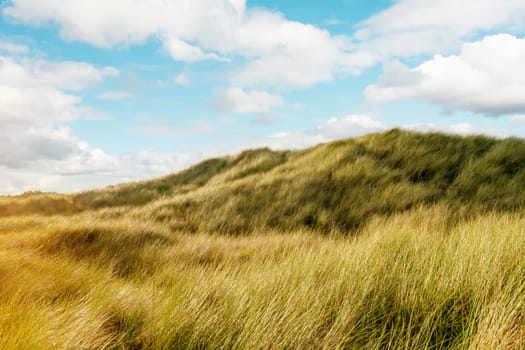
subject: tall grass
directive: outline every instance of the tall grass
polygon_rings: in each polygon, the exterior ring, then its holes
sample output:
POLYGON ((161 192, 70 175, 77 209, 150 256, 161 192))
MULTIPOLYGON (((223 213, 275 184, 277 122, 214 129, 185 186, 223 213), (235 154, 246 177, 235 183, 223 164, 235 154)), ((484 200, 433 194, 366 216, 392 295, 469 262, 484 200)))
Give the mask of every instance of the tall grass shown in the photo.
POLYGON ((129 218, 101 220, 100 214, 83 214, 71 217, 14 217, 0 220, 0 341, 1 349, 77 349, 210 349, 223 348, 246 349, 357 349, 522 349, 525 345, 525 218, 518 214, 491 213, 451 224, 450 211, 446 206, 416 209, 388 217, 374 217, 356 236, 328 235, 307 231, 284 233, 261 231, 239 237, 171 232, 168 226, 134 221, 129 218))
POLYGON ((208 160, 184 171, 155 180, 126 184, 70 195, 33 193, 12 197, 0 197, 0 349, 458 349, 525 349, 525 186, 525 142, 520 140, 421 134, 393 130, 386 133, 330 143, 299 152, 276 152, 266 149, 247 151, 237 156, 208 160))
POLYGON ((438 134, 421 134, 396 130, 384 133, 329 143, 298 152, 276 152, 265 149, 246 151, 236 156, 208 160, 184 171, 155 180, 113 186, 102 190, 89 191, 68 196, 36 194, 13 198, 0 198, 0 216, 11 216, 25 213, 56 214, 62 215, 98 209, 124 209, 139 220, 162 222, 176 230, 238 234, 259 230, 313 230, 327 233, 332 231, 347 232, 358 231, 376 214, 387 215, 403 212, 419 206, 441 205, 464 210, 458 216, 470 216, 485 212, 507 212, 518 211, 525 207, 525 141, 511 138, 500 140, 479 136, 463 137, 438 134))

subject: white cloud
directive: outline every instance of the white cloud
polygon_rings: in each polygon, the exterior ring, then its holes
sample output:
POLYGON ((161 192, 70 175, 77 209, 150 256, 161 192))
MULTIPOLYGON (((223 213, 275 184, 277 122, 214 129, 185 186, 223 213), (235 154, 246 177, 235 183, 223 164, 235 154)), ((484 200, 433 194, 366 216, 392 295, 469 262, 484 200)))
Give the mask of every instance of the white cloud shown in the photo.
POLYGON ((330 118, 316 128, 316 133, 324 136, 328 140, 347 137, 353 137, 372 132, 382 131, 388 128, 380 119, 365 115, 348 115, 340 118, 330 118))
POLYGON ((337 72, 354 72, 356 65, 368 65, 371 56, 367 54, 349 54, 347 50, 348 40, 343 37, 332 36, 329 32, 310 25, 288 20, 278 13, 263 9, 247 9, 245 0, 146 0, 138 2, 134 0, 93 0, 89 1, 79 0, 13 0, 3 10, 4 15, 26 23, 39 24, 51 21, 59 24, 63 38, 86 42, 99 47, 111 47, 117 45, 139 44, 151 37, 158 38, 167 52, 176 60, 194 62, 207 59, 226 60, 233 56, 241 56, 247 59, 247 65, 233 73, 232 80, 234 84, 253 85, 282 85, 292 87, 307 87, 317 82, 331 80, 337 72))
POLYGON ((302 131, 287 131, 285 132, 280 132, 269 135, 267 137, 254 141, 252 147, 269 147, 273 149, 284 150, 293 149, 291 150, 303 149, 320 143, 327 142, 323 135, 313 134, 313 135, 308 132, 302 131))
POLYGON ((164 40, 164 47, 168 52, 173 59, 179 61, 190 62, 194 62, 206 60, 210 59, 214 60, 223 61, 227 61, 227 59, 221 58, 217 54, 211 53, 205 53, 200 47, 191 45, 186 42, 175 37, 170 37, 164 40))
POLYGON ((6 166, 13 168, 21 168, 33 162, 55 160, 60 160, 68 157, 73 154, 78 146, 77 141, 72 135, 71 129, 63 127, 55 128, 48 128, 21 127, 19 128, 9 128, 9 132, 0 132, 1 136, 0 141, 0 164, 6 166))
MULTIPOLYGON (((463 46, 461 54, 453 55, 465 40, 490 31, 515 33, 525 27, 525 2, 521 0, 470 0, 458 1, 398 0, 388 9, 359 24, 354 37, 335 36, 317 27, 286 19, 283 15, 269 10, 248 8, 245 0, 68 0, 10 0, 2 9, 3 14, 15 20, 39 25, 53 22, 59 26, 62 38, 89 43, 98 47, 110 47, 140 44, 151 38, 157 38, 172 59, 190 62, 217 60, 246 63, 229 72, 228 83, 239 87, 216 91, 211 104, 218 110, 235 113, 266 113, 271 116, 271 110, 283 104, 281 97, 265 92, 266 87, 305 88, 319 82, 330 81, 338 75, 357 73, 382 61, 437 53, 442 54, 414 68, 395 62, 387 65, 379 83, 367 89, 367 98, 375 103, 410 98, 431 102, 449 110, 471 110, 487 114, 513 113, 512 123, 518 124, 524 121, 523 82, 523 40, 507 35, 491 36, 480 42, 463 46)), ((97 112, 84 105, 79 93, 111 76, 119 74, 117 70, 76 62, 49 62, 40 60, 0 57, 0 193, 32 189, 67 191, 110 183, 155 176, 174 171, 210 154, 198 155, 194 152, 162 153, 146 150, 120 155, 110 155, 79 140, 67 125, 68 121, 95 116, 97 112)), ((311 129, 278 133, 253 142, 278 148, 300 148, 331 140, 384 130, 390 127, 377 118, 364 115, 350 115, 325 121, 311 129)), ((161 121, 143 119, 135 131, 154 136, 179 137, 182 131, 161 121)), ((449 125, 428 123, 401 126, 412 130, 436 130, 465 134, 476 132, 477 128, 467 122, 449 125)), ((16 56, 31 52, 25 46, 0 42, 0 52, 16 56)), ((186 125, 192 132, 212 132, 213 124, 204 121, 186 125)), ((185 74, 170 78, 169 84, 189 83, 185 74)), ((107 92, 99 96, 114 98, 118 95, 107 92)))
POLYGON ((348 41, 342 36, 331 36, 329 32, 318 28, 314 26, 287 20, 279 14, 266 11, 257 10, 248 13, 244 21, 236 33, 237 50, 252 58, 247 65, 238 70, 232 77, 232 83, 244 86, 263 85, 299 87, 303 88, 308 87, 318 82, 329 81, 333 79, 335 74, 343 72, 348 73, 357 63, 347 50, 348 41))
POLYGON ((190 85, 191 82, 189 77, 188 75, 184 73, 181 73, 176 76, 175 77, 175 82, 176 84, 185 86, 190 85))
POLYGON ((6 52, 10 54, 26 54, 30 51, 28 47, 24 45, 15 44, 8 42, 0 40, 0 52, 6 52))
POLYGON ((36 126, 29 124, 21 126, 3 126, 0 130, 0 194, 15 194, 31 190, 37 190, 63 192, 77 191, 92 188, 105 186, 109 184, 151 178, 179 170, 197 160, 192 152, 174 152, 170 153, 156 152, 149 150, 141 150, 118 155, 112 155, 100 149, 92 147, 78 138, 71 128, 61 125, 56 126, 43 124, 36 126))
POLYGON ((253 146, 267 146, 278 149, 299 149, 344 138, 356 137, 375 132, 380 132, 388 129, 388 126, 378 118, 362 114, 353 114, 338 118, 331 118, 324 121, 319 124, 314 128, 309 130, 289 131, 275 133, 259 140, 253 142, 253 146))
POLYGON ((408 130, 423 132, 441 132, 451 134, 467 135, 475 133, 475 129, 473 125, 468 123, 459 123, 447 125, 448 124, 423 123, 417 123, 415 124, 406 124, 401 126, 401 128, 408 130))
POLYGON ((15 59, 4 56, 0 56, 0 84, 18 88, 23 87, 37 88, 38 87, 48 87, 65 90, 76 91, 81 91, 100 82, 107 77, 115 76, 119 74, 118 70, 112 67, 98 68, 88 63, 64 61, 57 62, 27 59, 29 58, 15 59))
POLYGON ((262 91, 253 90, 251 91, 245 91, 244 89, 235 87, 222 90, 216 90, 210 103, 213 108, 219 112, 236 113, 243 114, 252 113, 267 112, 283 104, 282 97, 262 91))
POLYGON ((508 132, 500 128, 490 128, 485 126, 475 125, 465 122, 448 124, 442 123, 417 123, 400 125, 399 128, 407 130, 421 132, 425 133, 430 132, 439 132, 449 134, 454 134, 463 136, 472 135, 484 135, 498 138, 502 138, 511 136, 508 132))
POLYGON ((194 154, 183 152, 166 153, 149 150, 141 150, 116 156, 109 155, 101 150, 97 149, 91 149, 85 145, 79 144, 86 149, 78 151, 72 156, 62 160, 48 160, 25 165, 19 168, 0 165, 0 194, 17 194, 27 191, 41 190, 65 193, 103 187, 111 184, 148 179, 178 171, 201 159, 194 154))
MULTIPOLYGON (((100 186, 125 180, 161 175, 171 166, 173 170, 178 170, 185 162, 184 154, 172 154, 152 155, 145 159, 146 150, 122 155, 111 155, 80 140, 67 124, 80 118, 101 120, 101 113, 83 104, 82 98, 77 94, 100 82, 106 77, 118 74, 115 68, 97 68, 89 64, 78 62, 53 62, 31 59, 0 56, 0 193, 19 193, 26 190, 70 191, 100 186)), ((116 97, 115 93, 104 97, 116 97)))
POLYGON ((81 111, 80 103, 81 99, 77 96, 66 94, 58 90, 51 88, 18 88, 0 84, 0 122, 2 125, 2 129, 6 129, 9 125, 28 126, 52 125, 74 120, 78 118, 81 111))
MULTIPOLYGON (((29 174, 33 172, 35 177, 41 178, 81 174, 95 174, 113 169, 117 166, 117 159, 100 150, 91 147, 77 138, 71 128, 64 126, 54 126, 50 125, 34 127, 30 125, 21 127, 11 126, 0 130, 0 173, 5 172, 12 174, 29 174)), ((12 180, 3 182, 11 182, 11 185, 0 186, 0 193, 11 192, 16 182, 21 186, 18 190, 24 190, 33 185, 32 189, 51 190, 50 188, 38 188, 35 182, 22 184, 16 175, 12 180)))
POLYGON ((17 20, 40 25, 51 21, 62 25, 61 36, 67 39, 85 41, 100 47, 108 47, 117 43, 132 43, 145 41, 157 28, 157 22, 152 16, 151 5, 160 1, 146 1, 132 2, 95 0, 93 1, 73 0, 65 2, 60 0, 48 0, 44 1, 32 0, 15 0, 2 10, 4 14, 17 20))
POLYGON ((525 13, 525 2, 521 0, 508 0, 504 1, 496 0, 442 0, 438 1, 418 0, 398 0, 391 6, 357 25, 357 31, 354 36, 355 42, 359 45, 361 50, 377 52, 382 58, 397 57, 408 57, 421 54, 449 53, 457 49, 463 41, 477 34, 491 30, 500 31, 515 31, 525 28, 523 20, 525 13))
POLYGON ((108 91, 97 95, 97 98, 104 100, 121 100, 128 99, 133 97, 133 94, 130 93, 125 91, 108 91))
POLYGON ((101 81, 106 77, 118 74, 117 70, 113 68, 105 68, 99 69, 89 64, 77 62, 53 62, 38 60, 31 60, 26 58, 14 59, 10 57, 0 56, 0 120, 4 130, 10 125, 41 126, 56 125, 83 117, 89 117, 94 115, 93 111, 81 104, 82 98, 65 91, 81 91, 101 81))
POLYGON ((323 121, 313 128, 306 130, 301 130, 277 132, 262 138, 252 141, 246 147, 261 147, 266 146, 278 149, 301 149, 319 144, 333 141, 339 139, 358 137, 364 135, 377 132, 382 132, 395 127, 407 130, 422 132, 438 132, 450 134, 465 135, 482 134, 497 137, 506 137, 510 136, 504 130, 472 125, 466 122, 453 123, 449 124, 443 123, 420 123, 396 125, 387 123, 376 117, 364 114, 353 114, 338 118, 331 118, 323 121))
POLYGON ((151 178, 179 170, 192 163, 194 154, 186 152, 177 152, 167 153, 142 150, 116 155, 109 154, 101 149, 91 147, 88 143, 82 141, 76 136, 71 128, 61 125, 55 126, 48 124, 36 126, 29 123, 23 126, 3 126, 0 130, 0 194, 15 194, 31 190, 37 190, 63 192, 77 191, 92 188, 105 186, 109 184, 151 178))
POLYGON ((147 179, 156 176, 164 175, 175 172, 183 168, 191 165, 195 161, 199 160, 196 155, 188 152, 162 152, 146 149, 124 155, 119 158, 121 163, 120 168, 122 172, 121 174, 115 174, 115 180, 119 181, 124 176, 131 180, 137 180, 137 178, 147 179))
POLYGON ((461 52, 457 55, 444 56, 438 55, 412 69, 397 63, 386 67, 378 85, 372 85, 367 88, 365 94, 368 101, 373 102, 386 102, 410 98, 425 101, 439 106, 448 111, 464 110, 490 115, 516 114, 525 112, 525 68, 525 40, 506 34, 486 36, 482 41, 462 45, 461 52))
POLYGON ((39 24, 51 22, 60 25, 62 37, 71 40, 83 41, 100 47, 140 44, 152 37, 158 38, 168 53, 176 60, 194 62, 207 59, 224 60, 237 56, 245 57, 247 64, 231 73, 231 84, 244 87, 266 85, 297 88, 305 88, 319 82, 330 81, 337 75, 360 73, 364 69, 386 60, 436 53, 448 54, 459 48, 464 40, 489 31, 505 31, 516 32, 525 28, 525 2, 521 0, 444 0, 440 1, 418 0, 398 0, 389 7, 358 24, 353 37, 335 36, 315 26, 287 19, 279 13, 265 9, 247 7, 246 0, 90 0, 11 0, 3 10, 4 15, 26 23, 39 24))

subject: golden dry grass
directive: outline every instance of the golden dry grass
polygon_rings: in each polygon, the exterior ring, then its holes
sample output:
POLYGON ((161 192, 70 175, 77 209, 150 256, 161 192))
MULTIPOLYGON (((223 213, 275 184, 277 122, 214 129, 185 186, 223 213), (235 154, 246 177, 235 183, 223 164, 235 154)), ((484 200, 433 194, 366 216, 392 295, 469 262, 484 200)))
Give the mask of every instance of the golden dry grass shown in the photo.
POLYGON ((0 224, 0 341, 3 349, 213 349, 224 348, 247 349, 344 349, 523 349, 525 337, 525 218, 517 214, 488 214, 451 226, 447 217, 449 210, 443 207, 418 209, 388 218, 375 218, 357 236, 323 235, 307 231, 290 233, 258 232, 240 237, 172 232, 167 227, 125 219, 102 220, 96 213, 65 217, 44 217, 32 216, 1 219, 0 224))
POLYGON ((0 349, 436 349, 525 349, 525 142, 517 139, 497 140, 478 136, 465 138, 434 134, 420 134, 395 130, 385 133, 331 143, 299 152, 275 152, 265 149, 244 152, 237 156, 208 160, 184 171, 163 178, 70 195, 31 193, 15 197, 0 197, 0 349))

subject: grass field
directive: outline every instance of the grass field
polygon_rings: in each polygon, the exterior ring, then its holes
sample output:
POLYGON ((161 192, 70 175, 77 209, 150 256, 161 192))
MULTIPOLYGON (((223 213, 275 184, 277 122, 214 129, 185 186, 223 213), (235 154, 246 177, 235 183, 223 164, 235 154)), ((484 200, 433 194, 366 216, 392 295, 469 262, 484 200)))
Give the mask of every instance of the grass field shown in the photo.
POLYGON ((0 198, 0 344, 2 349, 434 349, 525 349, 525 182, 525 142, 514 139, 497 140, 480 137, 461 138, 435 134, 417 134, 397 131, 337 142, 298 152, 249 151, 240 155, 207 161, 183 172, 160 179, 70 195, 37 193, 0 198))

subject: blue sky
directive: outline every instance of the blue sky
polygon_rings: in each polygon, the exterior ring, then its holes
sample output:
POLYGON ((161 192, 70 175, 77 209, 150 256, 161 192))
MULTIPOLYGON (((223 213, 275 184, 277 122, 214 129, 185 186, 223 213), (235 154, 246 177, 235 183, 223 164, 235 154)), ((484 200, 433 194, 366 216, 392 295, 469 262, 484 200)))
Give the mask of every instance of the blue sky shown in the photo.
POLYGON ((0 193, 14 194, 30 190, 69 192, 172 173, 205 158, 236 153, 247 148, 263 147, 297 149, 323 142, 399 127, 414 130, 469 134, 481 133, 499 137, 525 137, 525 3, 521 0, 500 1, 494 0, 436 1, 424 0, 370 1, 344 0, 299 2, 290 0, 68 0, 14 0, 1 2, 0 32, 0 193))

